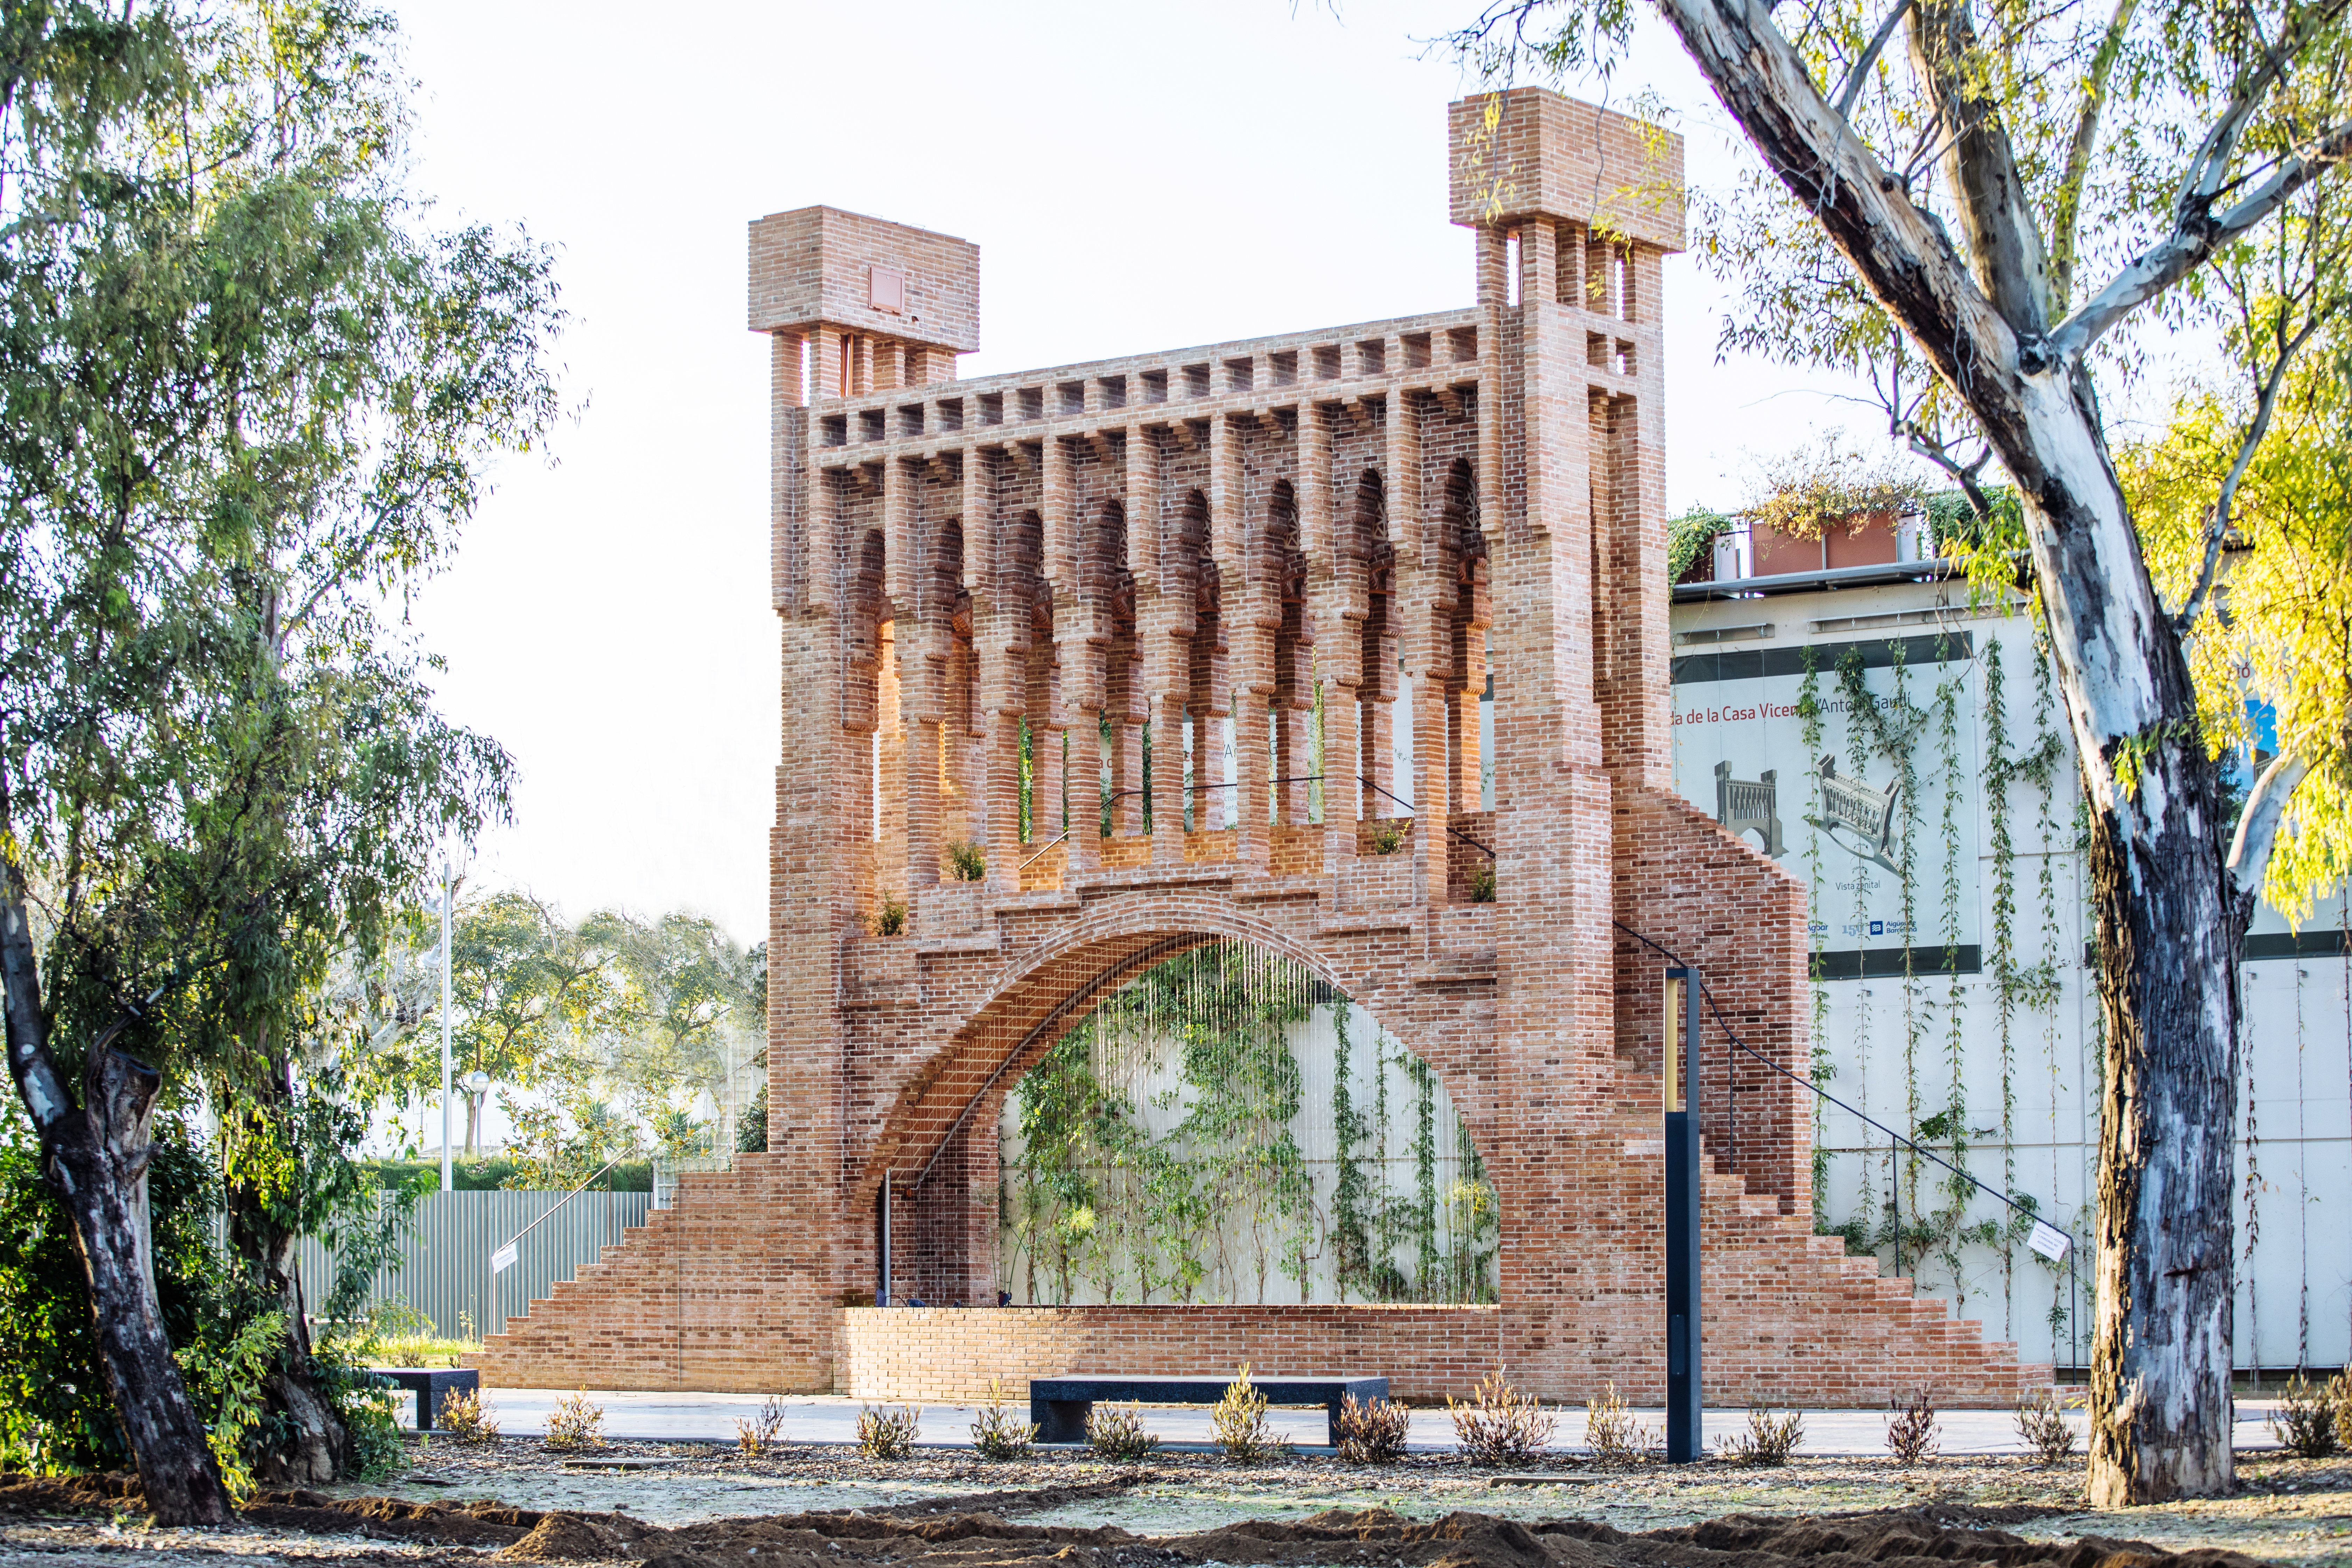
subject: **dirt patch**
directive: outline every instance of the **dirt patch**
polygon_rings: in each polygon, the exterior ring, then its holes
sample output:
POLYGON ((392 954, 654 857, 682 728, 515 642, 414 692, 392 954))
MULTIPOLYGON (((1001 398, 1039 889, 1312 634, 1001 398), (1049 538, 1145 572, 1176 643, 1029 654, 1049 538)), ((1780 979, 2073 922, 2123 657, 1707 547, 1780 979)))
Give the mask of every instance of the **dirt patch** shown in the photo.
POLYGON ((62 1515, 90 1512, 110 1512, 124 1507, 143 1508, 143 1493, 135 1476, 120 1472, 68 1477, 38 1477, 0 1470, 0 1512, 41 1515, 62 1515))
MULTIPOLYGON (((2215 1549, 2176 1553, 2145 1543, 2091 1536, 2071 1542, 2030 1541, 1995 1527, 2042 1510, 1928 1507, 1827 1518, 1739 1516, 1635 1535, 1591 1521, 1519 1521, 1466 1510, 1418 1521, 1384 1508, 1324 1510, 1294 1522, 1250 1521, 1186 1535, 1150 1538, 1117 1527, 1024 1526, 990 1511, 909 1519, 864 1512, 825 1512, 716 1520, 665 1531, 619 1515, 551 1511, 499 1554, 504 1560, 551 1563, 637 1560, 653 1568, 860 1568, 866 1564, 930 1563, 939 1568, 1011 1568, 1051 1560, 1056 1568, 1150 1568, 1193 1563, 1339 1568, 1375 1563, 1407 1568, 1934 1568, 1977 1563, 1990 1568, 2258 1568, 2254 1558, 2215 1549)), ((404 1514, 395 1522, 422 1530, 427 1520, 404 1514)))
POLYGON ((359 1534, 369 1538, 481 1547, 506 1547, 524 1539, 544 1521, 541 1513, 484 1501, 453 1505, 377 1497, 340 1499, 304 1489, 257 1492, 239 1511, 247 1524, 318 1534, 359 1534))

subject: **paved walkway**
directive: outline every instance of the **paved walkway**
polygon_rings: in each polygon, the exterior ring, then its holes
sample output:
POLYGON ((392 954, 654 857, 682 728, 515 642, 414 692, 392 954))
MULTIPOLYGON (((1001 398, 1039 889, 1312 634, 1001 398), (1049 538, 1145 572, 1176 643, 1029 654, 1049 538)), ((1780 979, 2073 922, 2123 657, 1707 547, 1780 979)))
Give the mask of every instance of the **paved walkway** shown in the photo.
MULTIPOLYGON (((591 1395, 604 1408, 606 1437, 668 1441, 734 1441, 737 1421, 751 1419, 765 1402, 759 1394, 606 1392, 591 1395)), ((1885 1411, 1805 1411, 1805 1439, 1797 1452, 1816 1457, 1885 1455, 1885 1411)), ((2017 1434, 2013 1414, 2004 1410, 1955 1410, 1941 1414, 1942 1454, 1951 1456, 2021 1454, 2029 1451, 2017 1434)), ((788 1396, 781 1440, 789 1443, 855 1443, 857 1415, 867 1402, 835 1396, 788 1396)), ((490 1389, 488 1398, 508 1436, 537 1435, 565 1390, 490 1389)), ((1145 1425, 1170 1445, 1208 1444, 1212 1418, 1206 1408, 1145 1407, 1145 1425)), ((928 1447, 967 1447, 974 1411, 970 1405, 923 1405, 918 1444, 928 1447)), ((1277 1436, 1304 1447, 1325 1442, 1325 1420, 1320 1409, 1276 1409, 1268 1414, 1277 1436)), ((1416 1408, 1411 1413, 1410 1447, 1419 1451, 1445 1451, 1454 1447, 1451 1422, 1443 1409, 1416 1408)), ((2253 1449, 2276 1446, 2264 1425, 2276 1402, 2248 1400, 2236 1405, 2236 1447, 2253 1449)), ((1581 1448, 1586 1413, 1573 1405, 1560 1410, 1554 1448, 1581 1448)), ((1746 1430, 1744 1409, 1709 1409, 1704 1417, 1709 1448, 1717 1436, 1746 1430)), ((1642 1423, 1663 1432, 1662 1410, 1636 1411, 1642 1423)), ((2078 1411, 2072 1417, 2082 1431, 2086 1418, 2078 1411)))

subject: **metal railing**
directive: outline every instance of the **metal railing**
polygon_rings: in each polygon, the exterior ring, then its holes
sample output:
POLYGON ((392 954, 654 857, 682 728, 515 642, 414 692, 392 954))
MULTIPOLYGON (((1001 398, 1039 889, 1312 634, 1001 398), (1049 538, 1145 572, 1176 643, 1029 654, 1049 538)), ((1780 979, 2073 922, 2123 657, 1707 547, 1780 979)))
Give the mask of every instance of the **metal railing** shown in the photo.
MULTIPOLYGON (((499 1246, 527 1231, 516 1264, 502 1277, 501 1292, 516 1306, 549 1296, 555 1283, 571 1279, 650 1216, 651 1193, 586 1191, 548 1220, 568 1194, 560 1192, 498 1191, 431 1192, 417 1198, 392 1259, 371 1282, 371 1302, 402 1301, 425 1314, 440 1338, 473 1337, 492 1327, 487 1260, 499 1246)), ((314 1311, 323 1310, 338 1258, 316 1237, 305 1237, 298 1247, 298 1262, 305 1300, 314 1311)))
MULTIPOLYGON (((2063 1256, 2071 1276, 2074 1269, 2073 1238, 2048 1223, 2033 1200, 2023 1200, 1992 1187, 1965 1169, 1882 1122, 1749 1046, 1729 1025, 1700 970, 1661 943, 1623 922, 1612 920, 1614 928, 1698 977, 1698 991, 1728 1044, 1774 1073, 1855 1118, 1887 1137, 1891 1154, 1901 1148, 1942 1168, 2009 1209, 2015 1215, 2065 1238, 2068 1247, 2063 1256)), ((1727 1106, 1727 1167, 1737 1173, 1737 1078, 1726 1062, 1727 1106)), ((1903 1272, 1899 1181, 1895 1187, 1893 1223, 1895 1273, 1903 1272)))

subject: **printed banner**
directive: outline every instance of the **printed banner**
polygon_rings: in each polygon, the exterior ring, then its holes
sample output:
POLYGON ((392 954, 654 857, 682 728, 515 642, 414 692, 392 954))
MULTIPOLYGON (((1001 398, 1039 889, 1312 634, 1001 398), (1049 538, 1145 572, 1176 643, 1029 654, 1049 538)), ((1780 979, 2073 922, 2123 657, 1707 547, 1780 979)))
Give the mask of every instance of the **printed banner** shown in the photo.
POLYGON ((1978 826, 1981 771, 1977 718, 1980 700, 1972 633, 1958 631, 1908 637, 1751 647, 1684 655, 1672 663, 1675 784, 1685 797, 1814 888, 1811 927, 1823 978, 1901 974, 1910 973, 1975 973, 1979 966, 1978 826), (1811 737, 1801 706, 1810 664, 1816 716, 1811 737))

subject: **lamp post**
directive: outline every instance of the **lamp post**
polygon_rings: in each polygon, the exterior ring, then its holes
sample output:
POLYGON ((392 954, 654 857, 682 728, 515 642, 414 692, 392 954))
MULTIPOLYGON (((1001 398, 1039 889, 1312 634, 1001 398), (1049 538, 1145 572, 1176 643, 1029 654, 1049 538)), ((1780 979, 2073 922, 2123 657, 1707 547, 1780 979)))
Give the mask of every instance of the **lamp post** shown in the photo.
POLYGON ((1699 1210, 1701 1163, 1698 1047, 1701 1037, 1701 980, 1695 967, 1670 967, 1665 971, 1663 1079, 1665 1169, 1665 1277, 1667 1362, 1666 1458, 1669 1463, 1689 1463, 1702 1458, 1699 1210))
POLYGON ((451 873, 448 860, 445 858, 442 868, 441 931, 441 1189, 446 1192, 454 1190, 451 1142, 452 1052, 451 1012, 452 1005, 451 952, 451 873))

